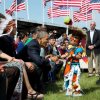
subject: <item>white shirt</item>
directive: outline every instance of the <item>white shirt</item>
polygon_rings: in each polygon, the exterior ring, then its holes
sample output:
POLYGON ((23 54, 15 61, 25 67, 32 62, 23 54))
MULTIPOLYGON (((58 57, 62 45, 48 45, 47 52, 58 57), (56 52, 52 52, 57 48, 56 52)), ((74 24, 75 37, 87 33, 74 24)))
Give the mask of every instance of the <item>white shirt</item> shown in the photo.
POLYGON ((63 43, 63 37, 61 36, 58 38, 59 46, 62 41, 63 43))
POLYGON ((95 28, 92 32, 92 30, 90 30, 90 36, 91 42, 93 45, 93 39, 95 28))

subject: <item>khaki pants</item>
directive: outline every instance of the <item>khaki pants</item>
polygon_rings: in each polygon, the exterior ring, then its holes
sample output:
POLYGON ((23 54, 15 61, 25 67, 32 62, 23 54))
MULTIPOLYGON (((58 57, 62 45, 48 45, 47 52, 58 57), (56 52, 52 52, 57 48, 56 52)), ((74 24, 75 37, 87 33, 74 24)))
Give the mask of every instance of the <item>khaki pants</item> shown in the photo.
POLYGON ((92 75, 93 73, 93 60, 94 58, 95 66, 95 72, 96 74, 100 74, 100 54, 96 54, 95 55, 94 50, 92 50, 90 55, 86 57, 88 57, 88 69, 89 75, 92 75))

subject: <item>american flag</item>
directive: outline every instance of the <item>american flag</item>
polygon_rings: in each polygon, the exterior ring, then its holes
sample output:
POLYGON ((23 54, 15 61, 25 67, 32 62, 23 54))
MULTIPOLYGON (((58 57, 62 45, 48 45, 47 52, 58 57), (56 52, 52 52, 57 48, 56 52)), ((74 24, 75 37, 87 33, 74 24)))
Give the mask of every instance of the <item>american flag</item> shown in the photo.
POLYGON ((43 6, 45 7, 47 2, 51 1, 55 1, 53 0, 43 0, 43 6))
POLYGON ((79 11, 81 12, 79 13, 85 14, 89 12, 90 10, 90 5, 89 7, 90 1, 91 0, 85 0, 81 2, 83 3, 82 4, 79 11))
POLYGON ((98 10, 98 13, 100 13, 100 10, 98 10))
POLYGON ((100 0, 90 0, 90 9, 93 10, 100 10, 100 0))
POLYGON ((87 14, 83 14, 77 11, 74 11, 73 16, 73 18, 75 22, 84 21, 92 20, 92 11, 88 12, 87 14))
POLYGON ((52 7, 52 8, 51 7, 48 8, 48 11, 47 10, 48 18, 52 18, 52 17, 69 16, 70 15, 70 11, 68 6, 68 10, 67 7, 61 6, 60 7, 52 7), (52 10, 51 9, 52 9, 52 10), (52 11, 52 12, 51 12, 52 11))
POLYGON ((80 12, 83 14, 85 14, 91 11, 92 10, 100 10, 100 0, 85 0, 83 1, 82 2, 82 7, 81 5, 80 12))
MULTIPOLYGON (((17 11, 24 10, 25 10, 25 0, 17 0, 17 11)), ((16 0, 14 0, 14 1, 8 11, 6 8, 6 13, 9 13, 10 14, 14 11, 16 11, 16 0)))
POLYGON ((81 7, 82 1, 83 0, 54 0, 54 5, 57 6, 63 6, 76 7, 81 7))

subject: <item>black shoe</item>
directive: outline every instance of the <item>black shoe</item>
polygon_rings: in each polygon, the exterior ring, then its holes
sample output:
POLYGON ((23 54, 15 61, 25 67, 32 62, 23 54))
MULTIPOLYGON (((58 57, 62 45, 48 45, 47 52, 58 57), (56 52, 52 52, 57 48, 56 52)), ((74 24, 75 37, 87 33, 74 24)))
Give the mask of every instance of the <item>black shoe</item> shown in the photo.
POLYGON ((99 80, 95 83, 98 85, 100 85, 100 80, 99 80))
POLYGON ((86 77, 89 78, 93 76, 91 76, 86 77))
POLYGON ((100 76, 99 79, 96 83, 98 85, 100 85, 100 76))
POLYGON ((35 99, 33 100, 38 99, 42 99, 44 97, 43 94, 37 93, 39 92, 37 92, 33 94, 29 93, 28 94, 32 96, 26 98, 30 99, 35 99), (40 97, 38 97, 39 95, 40 95, 40 97), (41 94, 42 96, 41 98, 41 94))

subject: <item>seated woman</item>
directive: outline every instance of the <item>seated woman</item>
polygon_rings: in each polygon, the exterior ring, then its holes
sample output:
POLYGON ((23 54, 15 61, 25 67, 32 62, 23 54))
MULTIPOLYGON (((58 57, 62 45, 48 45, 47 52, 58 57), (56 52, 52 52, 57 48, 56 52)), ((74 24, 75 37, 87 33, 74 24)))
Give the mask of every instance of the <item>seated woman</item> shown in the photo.
POLYGON ((16 50, 18 54, 19 52, 24 46, 24 45, 28 38, 27 37, 27 33, 25 32, 21 32, 19 35, 19 39, 20 39, 19 43, 17 44, 18 46, 16 50))
MULTIPOLYGON (((39 94, 38 92, 34 91, 29 82, 27 74, 25 67, 25 63, 21 60, 13 58, 15 57, 10 57, 10 56, 6 54, 1 51, 0 56, 0 58, 6 59, 9 63, 4 62, 7 64, 4 66, 8 68, 9 67, 16 67, 20 69, 20 75, 18 81, 14 90, 13 97, 12 95, 11 100, 15 100, 19 98, 21 100, 22 100, 21 98, 22 86, 23 82, 24 82, 28 92, 27 97, 32 98, 43 98, 43 94, 39 94)), ((13 21, 10 15, 7 15, 5 16, 0 13, 0 25, 1 23, 0 27, 1 25, 0 30, 1 30, 0 33, 0 37, 1 35, 2 37, 2 33, 8 32, 5 34, 3 34, 4 35, 8 35, 9 41, 10 40, 11 40, 10 43, 13 44, 12 39, 11 37, 15 34, 16 30, 15 22, 13 21), (9 35, 7 34, 11 34, 9 35)), ((5 67, 5 71, 6 71, 6 69, 5 67)))
MULTIPOLYGON (((17 67, 20 69, 20 76, 18 80, 17 84, 14 90, 13 96, 12 96, 11 100, 15 100, 15 99, 19 98, 19 97, 21 93, 23 81, 25 83, 28 93, 27 97, 38 98, 43 98, 43 94, 40 94, 33 90, 29 82, 27 74, 25 67, 25 65, 23 61, 18 59, 13 58, 15 57, 10 57, 10 56, 5 54, 5 53, 2 52, 0 55, 0 59, 1 58, 8 60, 9 63, 5 63, 7 64, 4 66, 8 67, 12 67, 10 66, 17 67)), ((19 99, 21 100, 21 98, 19 99)))

